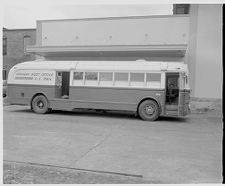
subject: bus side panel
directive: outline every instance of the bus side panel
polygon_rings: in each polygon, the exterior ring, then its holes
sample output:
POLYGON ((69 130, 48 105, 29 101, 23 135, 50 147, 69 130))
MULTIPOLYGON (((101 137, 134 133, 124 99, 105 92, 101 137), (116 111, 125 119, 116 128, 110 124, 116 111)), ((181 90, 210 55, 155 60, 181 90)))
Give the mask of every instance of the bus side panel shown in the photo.
POLYGON ((54 97, 55 93, 55 86, 34 85, 30 85, 26 84, 27 85, 15 84, 8 84, 7 90, 8 88, 8 99, 11 104, 15 104, 30 105, 30 102, 33 96, 38 93, 42 93, 45 95, 50 102, 54 97))
POLYGON ((72 101, 71 106, 74 108, 91 108, 102 109, 117 110, 121 110, 136 111, 137 107, 141 100, 145 99, 146 98, 151 98, 151 97, 157 100, 161 107, 162 111, 163 114, 164 112, 165 92, 164 90, 150 89, 135 88, 105 87, 85 87, 77 86, 78 87, 73 86, 75 87, 70 87, 70 94, 69 99, 72 101))
POLYGON ((179 97, 179 110, 178 108, 179 112, 178 115, 181 116, 187 116, 185 115, 189 114, 189 110, 190 94, 190 90, 180 90, 179 97))

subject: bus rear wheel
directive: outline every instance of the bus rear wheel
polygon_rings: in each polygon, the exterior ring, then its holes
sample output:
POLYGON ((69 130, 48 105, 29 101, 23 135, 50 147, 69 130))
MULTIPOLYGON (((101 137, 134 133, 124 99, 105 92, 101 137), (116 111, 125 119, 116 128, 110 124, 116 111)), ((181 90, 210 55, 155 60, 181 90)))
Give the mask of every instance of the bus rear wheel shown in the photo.
POLYGON ((46 97, 42 95, 39 95, 35 97, 32 101, 32 110, 36 113, 40 114, 44 114, 48 112, 49 110, 49 105, 48 101, 46 97))
POLYGON ((157 103, 155 101, 151 100, 146 100, 144 101, 140 104, 138 109, 138 113, 142 120, 151 121, 155 121, 159 116, 159 107, 157 103))

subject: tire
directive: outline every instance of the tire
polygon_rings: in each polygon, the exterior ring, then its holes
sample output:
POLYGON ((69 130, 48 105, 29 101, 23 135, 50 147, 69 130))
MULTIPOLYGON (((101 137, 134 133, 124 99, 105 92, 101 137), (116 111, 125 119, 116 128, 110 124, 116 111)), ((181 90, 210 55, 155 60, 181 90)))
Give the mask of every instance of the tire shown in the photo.
POLYGON ((151 121, 155 121, 159 116, 159 107, 157 103, 155 101, 151 100, 146 100, 144 101, 140 104, 138 109, 138 113, 142 120, 151 121))
POLYGON ((42 95, 39 95, 35 97, 32 101, 32 106, 31 106, 33 111, 36 113, 40 114, 44 114, 48 112, 49 110, 49 105, 48 101, 46 97, 42 95))

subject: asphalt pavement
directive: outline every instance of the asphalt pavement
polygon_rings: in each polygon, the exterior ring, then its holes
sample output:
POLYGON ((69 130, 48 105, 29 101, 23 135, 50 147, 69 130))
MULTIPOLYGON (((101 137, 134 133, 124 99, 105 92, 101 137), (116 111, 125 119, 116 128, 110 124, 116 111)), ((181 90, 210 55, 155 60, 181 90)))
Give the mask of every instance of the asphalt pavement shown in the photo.
POLYGON ((130 113, 120 113, 116 112, 104 113, 85 111, 72 112, 54 111, 48 114, 43 115, 35 114, 26 106, 21 106, 5 105, 3 108, 3 158, 5 162, 30 163, 40 165, 57 167, 88 171, 97 173, 136 177, 151 183, 222 183, 222 116, 206 114, 191 115, 186 118, 172 118, 162 117, 154 122, 148 122, 140 120, 130 113))

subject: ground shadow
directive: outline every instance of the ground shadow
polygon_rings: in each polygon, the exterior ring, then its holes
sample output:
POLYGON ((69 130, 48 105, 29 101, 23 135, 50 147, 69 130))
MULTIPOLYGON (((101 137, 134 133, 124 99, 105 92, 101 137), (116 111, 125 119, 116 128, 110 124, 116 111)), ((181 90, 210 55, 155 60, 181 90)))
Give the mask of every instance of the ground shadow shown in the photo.
POLYGON ((10 112, 14 112, 23 113, 32 113, 34 112, 30 109, 21 109, 17 110, 10 110, 10 112))
MULTIPOLYGON (((67 111, 57 110, 53 110, 46 114, 49 115, 55 115, 76 116, 95 117, 113 118, 126 119, 133 120, 137 120, 141 121, 141 119, 137 116, 136 116, 134 112, 126 111, 104 111, 86 110, 81 110, 67 111)), ((186 122, 189 120, 188 117, 184 118, 178 117, 170 117, 160 116, 157 120, 157 121, 161 121, 178 122, 186 122)), ((30 109, 22 109, 18 110, 12 110, 11 112, 31 113, 35 113, 30 109)))
POLYGON ((160 117, 159 117, 157 121, 163 121, 178 122, 186 122, 190 119, 187 117, 172 117, 162 116, 160 117))
POLYGON ((129 119, 140 119, 136 117, 135 116, 134 112, 116 111, 103 111, 85 110, 81 110, 83 111, 78 110, 72 111, 68 111, 54 110, 49 113, 49 114, 66 115, 77 116, 94 117, 114 118, 129 119))

